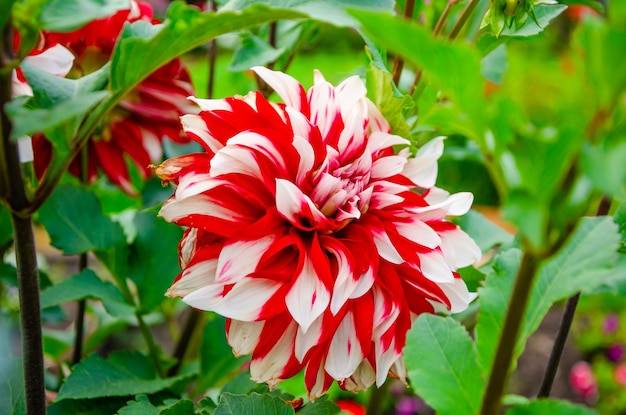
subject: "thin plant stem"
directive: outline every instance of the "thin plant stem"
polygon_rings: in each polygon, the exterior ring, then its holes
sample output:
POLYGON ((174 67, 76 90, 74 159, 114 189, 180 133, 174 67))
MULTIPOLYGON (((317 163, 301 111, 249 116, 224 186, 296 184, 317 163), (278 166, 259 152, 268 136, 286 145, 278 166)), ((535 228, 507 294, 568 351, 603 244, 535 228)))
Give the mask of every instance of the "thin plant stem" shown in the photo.
POLYGON ((436 37, 440 33, 443 27, 445 22, 447 19, 452 8, 459 1, 457 0, 449 0, 445 7, 436 24, 433 30, 433 33, 436 37))
MULTIPOLYGON (((208 75, 207 94, 207 98, 211 99, 214 95, 215 69, 217 56, 217 39, 213 39, 209 42, 208 51, 208 75)), ((217 11, 217 4, 215 0, 208 0, 208 7, 210 11, 215 12, 217 11)))
POLYGON ((490 372, 481 408, 481 415, 498 415, 501 407, 501 399, 508 382, 513 354, 517 341, 521 325, 539 263, 539 258, 532 253, 525 252, 518 272, 503 326, 498 343, 494 360, 490 372))
POLYGON ((369 398, 367 407, 366 411, 366 415, 381 415, 383 412, 383 407, 384 401, 388 394, 391 383, 390 381, 386 381, 380 388, 372 388, 369 398))
POLYGON ((38 415, 46 413, 43 352, 38 268, 31 215, 18 215, 19 211, 29 204, 24 185, 17 145, 10 137, 12 126, 4 108, 11 99, 11 79, 13 59, 13 29, 10 21, 1 30, 0 51, 0 169, 5 176, 1 195, 11 211, 11 217, 14 239, 17 266, 21 332, 26 410, 28 415, 38 415))
POLYGON ((455 39, 467 21, 469 17, 475 8, 478 4, 480 0, 472 0, 465 9, 453 27, 448 37, 450 39, 455 39))
MULTIPOLYGON (((548 397, 550 393, 560 362, 566 341, 573 322, 577 306, 581 293, 578 292, 567 300, 558 331, 551 352, 537 396, 540 398, 548 397)), ((604 216, 608 214, 611 202, 609 198, 603 197, 597 209, 596 216, 604 216)))
POLYGON ((182 331, 181 336, 176 346, 173 357, 176 359, 176 363, 168 372, 168 376, 173 376, 177 374, 183 362, 190 341, 200 319, 201 313, 195 310, 191 309, 182 331))
MULTIPOLYGON (((404 64, 404 60, 401 55, 397 54, 394 59, 394 65, 392 71, 392 75, 394 83, 398 85, 400 79, 404 64)), ((404 16, 407 19, 411 20, 414 12, 415 0, 407 0, 405 5, 404 16)))
MULTIPOLYGON (((82 359, 84 330, 84 321, 86 306, 86 299, 82 299, 77 302, 77 312, 75 326, 75 334, 73 354, 73 358, 72 360, 73 364, 77 364, 82 359)), ((88 257, 87 253, 82 253, 79 258, 79 271, 82 271, 86 269, 88 264, 88 257)))
POLYGON ((165 378, 165 373, 161 364, 159 348, 155 341, 151 331, 148 325, 144 321, 142 316, 138 310, 135 313, 138 323, 139 328, 143 338, 146 343, 148 348, 148 352, 155 366, 157 373, 160 378, 165 378))

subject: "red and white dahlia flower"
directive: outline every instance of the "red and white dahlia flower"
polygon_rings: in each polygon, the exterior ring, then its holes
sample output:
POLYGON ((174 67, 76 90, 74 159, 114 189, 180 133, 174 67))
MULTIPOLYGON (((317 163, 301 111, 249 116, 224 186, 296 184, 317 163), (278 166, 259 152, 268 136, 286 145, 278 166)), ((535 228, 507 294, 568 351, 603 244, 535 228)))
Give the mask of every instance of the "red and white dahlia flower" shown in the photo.
POLYGON ((482 254, 471 238, 445 217, 463 214, 469 209, 474 197, 469 193, 450 194, 434 187, 438 160, 443 150, 443 138, 435 138, 410 158, 407 139, 391 134, 388 123, 367 96, 365 86, 358 77, 351 77, 335 88, 316 71, 315 84, 307 93, 297 81, 285 74, 258 67, 252 69, 275 90, 285 103, 270 103, 259 93, 217 100, 194 99, 201 109, 200 114, 181 117, 185 132, 207 151, 169 159, 155 169, 158 176, 178 184, 174 194, 159 211, 166 220, 188 227, 179 246, 182 271, 167 293, 198 309, 214 311, 228 318, 226 335, 236 355, 253 354, 250 368, 252 379, 272 386, 304 369, 306 386, 312 400, 322 395, 335 379, 343 389, 355 391, 382 384, 389 373, 403 379, 407 376, 401 353, 412 321, 420 313, 446 309, 456 313, 465 309, 473 297, 455 270, 474 263, 482 254), (392 146, 405 147, 395 155, 392 146))
MULTIPOLYGON (((129 157, 144 178, 150 175, 149 165, 162 161, 162 140, 166 137, 178 143, 186 143, 190 141, 180 127, 179 116, 198 110, 187 98, 195 93, 189 74, 177 58, 158 69, 125 96, 119 104, 114 108, 98 130, 87 142, 88 150, 87 176, 91 182, 97 178, 97 172, 100 168, 112 182, 129 194, 135 194, 126 162, 125 156, 129 157)), ((129 8, 119 11, 110 17, 96 20, 71 33, 44 33, 47 44, 63 45, 76 56, 70 76, 76 78, 93 72, 108 62, 125 23, 132 23, 141 20, 156 24, 152 16, 152 8, 148 3, 129 1, 129 8)), ((52 154, 52 144, 40 134, 33 137, 36 173, 41 177, 49 165, 52 154)), ((81 162, 78 156, 70 167, 70 172, 81 178, 81 162)))

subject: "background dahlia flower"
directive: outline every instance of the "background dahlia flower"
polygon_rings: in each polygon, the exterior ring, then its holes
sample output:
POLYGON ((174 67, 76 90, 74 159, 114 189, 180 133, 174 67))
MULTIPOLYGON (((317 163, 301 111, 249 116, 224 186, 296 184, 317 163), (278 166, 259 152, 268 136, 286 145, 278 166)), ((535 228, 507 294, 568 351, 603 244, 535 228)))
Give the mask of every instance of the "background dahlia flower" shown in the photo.
POLYGON ((444 217, 466 213, 474 197, 469 193, 450 194, 434 187, 438 160, 443 150, 443 138, 435 138, 410 158, 407 139, 390 134, 389 124, 366 95, 366 89, 359 77, 351 77, 335 88, 316 71, 314 86, 307 92, 290 76, 258 66, 252 69, 277 92, 284 103, 270 103, 259 93, 217 100, 194 99, 201 109, 200 114, 181 117, 185 132, 204 147, 205 153, 190 154, 168 160, 155 169, 157 175, 178 185, 173 196, 162 206, 160 216, 187 228, 179 246, 182 271, 167 293, 198 309, 213 311, 227 317, 227 338, 236 355, 253 354, 250 368, 252 379, 272 386, 304 369, 310 399, 320 397, 335 379, 345 390, 356 391, 383 384, 389 373, 403 380, 407 374, 402 357, 407 331, 416 315, 447 309, 454 313, 464 310, 473 297, 455 270, 474 263, 482 253, 469 236, 444 217), (396 155, 392 146, 404 147, 396 155))
MULTIPOLYGON (((126 162, 125 156, 129 157, 144 178, 150 174, 149 164, 162 161, 162 139, 167 137, 178 143, 189 143, 188 139, 181 129, 179 118, 182 114, 196 111, 195 106, 186 99, 194 93, 189 74, 178 58, 157 70, 126 95, 105 119, 98 131, 86 142, 88 155, 87 176, 90 182, 96 180, 98 168, 102 170, 112 182, 129 194, 135 194, 126 162)), ((67 33, 45 33, 45 43, 67 47, 75 56, 74 63, 68 77, 78 78, 101 68, 110 58, 117 40, 126 22, 146 21, 154 24, 151 6, 147 3, 131 1, 128 9, 121 10, 110 17, 96 20, 73 32, 67 33)), ((35 157, 35 170, 40 178, 50 163, 53 145, 40 133, 32 138, 35 157)), ((70 173, 82 178, 80 156, 70 165, 70 173)))

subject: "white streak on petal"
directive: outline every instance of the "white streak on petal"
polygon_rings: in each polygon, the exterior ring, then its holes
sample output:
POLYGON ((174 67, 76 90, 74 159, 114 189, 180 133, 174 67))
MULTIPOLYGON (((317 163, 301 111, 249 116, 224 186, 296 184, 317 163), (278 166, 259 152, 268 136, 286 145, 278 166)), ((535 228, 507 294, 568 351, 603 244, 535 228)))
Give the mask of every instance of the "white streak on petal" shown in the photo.
POLYGON ((360 297, 367 293, 372 287, 375 280, 375 276, 371 265, 366 272, 361 275, 357 281, 355 286, 352 292, 349 297, 351 299, 355 299, 360 297))
POLYGON ((216 281, 225 284, 231 284, 239 281, 251 273, 255 271, 260 260, 275 239, 273 235, 268 235, 259 239, 251 240, 240 240, 226 244, 221 251, 219 257, 217 267, 217 276, 216 281))
POLYGON ((351 376, 364 358, 356 331, 353 313, 348 311, 337 329, 331 341, 325 365, 325 369, 330 376, 337 380, 343 380, 351 376))
POLYGON ((330 302, 330 293, 326 287, 317 275, 310 257, 306 255, 302 269, 288 293, 285 300, 288 309, 293 318, 305 333, 316 319, 325 311, 330 302))
POLYGON ((255 66, 250 69, 254 72, 268 84, 278 94, 285 104, 298 110, 301 110, 302 92, 303 94, 302 86, 292 77, 280 71, 273 71, 267 68, 260 66, 255 66))
POLYGON ((464 311, 472 300, 476 297, 475 293, 470 293, 464 281, 459 278, 455 278, 453 282, 449 283, 441 284, 439 286, 447 297, 451 304, 450 313, 458 313, 464 311))
POLYGON ((184 297, 183 301, 193 307, 208 311, 213 311, 228 318, 243 321, 255 321, 268 300, 272 297, 281 286, 281 284, 273 281, 257 278, 250 278, 242 280, 238 283, 223 297, 223 286, 220 284, 200 289, 184 297), (219 288, 219 292, 215 291, 219 288))
POLYGON ((393 338, 387 350, 383 351, 381 343, 378 339, 374 339, 376 352, 376 383, 377 387, 381 387, 386 380, 388 374, 390 369, 401 356, 401 353, 395 349, 395 338, 393 338))
POLYGON ((231 346, 236 357, 252 354, 258 343, 260 335, 265 324, 265 321, 251 322, 244 322, 236 320, 231 320, 229 329, 227 335, 228 342, 231 346))
POLYGON ((438 251, 432 251, 425 254, 419 254, 420 263, 421 263, 420 267, 424 276, 430 280, 437 283, 449 283, 454 280, 454 276, 443 256, 438 251))
POLYGON ((307 205, 310 209, 314 217, 314 221, 324 221, 326 218, 319 210, 307 195, 303 194, 300 189, 288 180, 280 179, 276 179, 276 207, 278 211, 282 216, 293 224, 298 225, 298 215, 301 211, 303 206, 307 205))
POLYGON ((184 270, 180 279, 177 280, 167 291, 164 295, 171 297, 183 297, 205 286, 207 286, 213 283, 215 279, 215 274, 217 266, 217 260, 209 260, 200 262, 189 267, 184 270))
POLYGON ((473 264, 481 258, 482 254, 480 249, 471 237, 464 232, 459 228, 456 229, 442 232, 440 233, 441 241, 441 250, 446 260, 452 268, 454 270, 473 264))
POLYGON ((64 77, 69 73, 73 65, 74 55, 69 50, 60 44, 56 44, 55 46, 51 47, 39 54, 25 57, 24 61, 29 64, 57 76, 64 77))
POLYGON ((201 139, 207 148, 216 153, 225 146, 221 142, 214 138, 208 131, 206 123, 199 115, 187 114, 180 117, 181 123, 185 132, 194 134, 201 139))
POLYGON ((296 335, 295 344, 295 356, 299 362, 302 362, 306 354, 312 347, 317 346, 321 337, 322 331, 323 316, 320 316, 314 321, 306 332, 305 332, 299 327, 296 335))
POLYGON ((393 176, 402 172, 403 168, 407 161, 406 159, 400 156, 386 156, 388 157, 383 157, 374 161, 370 173, 373 180, 377 179, 386 178, 393 176))
POLYGON ((361 391, 365 391, 375 382, 376 378, 376 374, 373 368, 367 359, 366 359, 361 362, 359 366, 356 370, 351 377, 347 378, 342 386, 347 390, 355 393, 361 391))
POLYGON ((191 96, 187 98, 199 106, 202 111, 207 111, 224 110, 232 112, 232 108, 230 104, 226 100, 222 99, 202 99, 195 97, 191 96))
POLYGON ((284 333, 276 343, 269 353, 257 359, 253 359, 250 365, 250 369, 251 379, 256 382, 266 382, 272 389, 281 379, 281 375, 293 352, 294 340, 297 328, 297 324, 293 323, 285 328, 284 333))
POLYGON ((388 235, 384 230, 375 229, 371 229, 372 234, 374 242, 377 248, 379 255, 383 258, 392 263, 396 264, 400 264, 404 262, 404 260, 395 248, 388 235))
POLYGON ((441 238, 432 228, 423 222, 417 219, 413 219, 410 223, 398 222, 394 222, 394 225, 399 234, 408 239, 418 244, 432 249, 435 248, 441 244, 441 238))
POLYGON ((424 188, 430 188, 434 186, 436 181, 438 170, 437 161, 443 153, 443 141, 445 137, 438 137, 430 141, 420 148, 414 158, 409 159, 404 169, 403 174, 413 182, 417 186, 424 188))

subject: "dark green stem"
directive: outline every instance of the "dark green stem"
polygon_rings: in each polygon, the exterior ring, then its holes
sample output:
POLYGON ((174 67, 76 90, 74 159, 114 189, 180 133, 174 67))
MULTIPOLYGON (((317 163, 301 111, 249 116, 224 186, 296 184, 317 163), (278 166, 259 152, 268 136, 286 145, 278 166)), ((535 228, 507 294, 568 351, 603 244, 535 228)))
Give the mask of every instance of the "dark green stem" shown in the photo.
POLYGON ((450 39, 455 39, 465 24, 475 8, 478 4, 480 0, 471 0, 471 1, 463 12, 459 19, 454 26, 450 33, 448 37, 450 39))
POLYGON ((176 359, 176 363, 168 372, 168 376, 173 376, 177 374, 184 360, 187 349, 199 320, 200 320, 201 313, 195 310, 191 309, 188 317, 186 321, 180 338, 176 346, 173 357, 176 359))
MULTIPOLYGON (((83 343, 84 331, 84 320, 86 305, 86 299, 82 299, 77 302, 77 312, 75 326, 75 334, 73 354, 73 364, 77 364, 81 360, 82 356, 83 343)), ((79 271, 84 271, 87 267, 88 258, 87 253, 80 254, 79 263, 79 271)))
MULTIPOLYGON (((398 85, 403 68, 404 64, 404 60, 401 55, 397 54, 394 59, 394 65, 392 71, 392 75, 394 83, 398 85)), ((413 14, 414 12, 415 0, 407 0, 405 5, 404 16, 407 19, 412 20, 413 14)))
MULTIPOLYGON (((581 293, 579 292, 568 299, 562 316, 561 321, 544 374, 538 394, 538 398, 548 397, 550 393, 560 362, 567 338, 572 325, 578 303, 581 293)), ((611 201, 608 197, 603 197, 598 207, 596 216, 604 216, 608 214, 611 205, 611 201)))
POLYGON ((4 176, 1 195, 11 212, 17 266, 23 362, 26 408, 27 415, 40 415, 46 413, 41 317, 39 293, 39 278, 31 215, 18 215, 19 211, 29 204, 24 185, 17 145, 10 137, 12 126, 4 110, 5 106, 11 99, 11 75, 13 30, 10 21, 2 30, 0 46, 0 168, 4 176))
POLYGON ((533 281, 540 261, 533 253, 525 252, 517 276, 498 343, 494 360, 491 368, 485 393, 482 400, 481 415, 498 415, 501 407, 501 400, 509 379, 512 358, 530 294, 533 281))
POLYGON ((391 383, 390 381, 386 381, 380 388, 372 388, 369 398, 368 402, 366 415, 381 415, 383 412, 383 407, 384 401, 388 394, 391 383))

